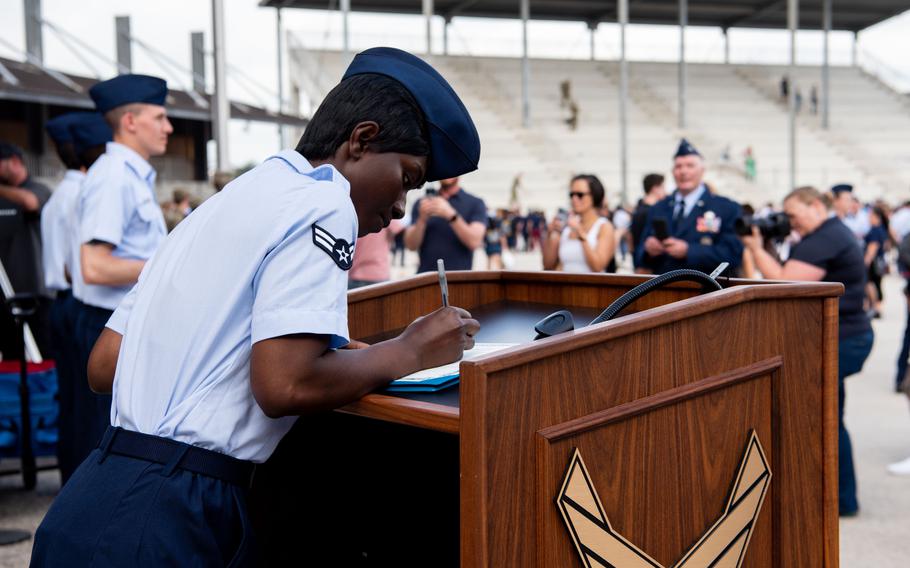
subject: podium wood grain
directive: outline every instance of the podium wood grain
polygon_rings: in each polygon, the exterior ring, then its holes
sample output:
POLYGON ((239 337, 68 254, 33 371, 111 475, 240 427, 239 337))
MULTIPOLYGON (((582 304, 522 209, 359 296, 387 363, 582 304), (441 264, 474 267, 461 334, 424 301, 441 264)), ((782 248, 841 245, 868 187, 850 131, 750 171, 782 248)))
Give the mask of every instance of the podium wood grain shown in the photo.
MULTIPOLYGON (((730 281, 722 291, 700 296, 698 286, 681 282, 641 298, 619 319, 462 363, 459 405, 375 393, 340 410, 361 428, 366 424, 399 424, 399 435, 418 430, 458 436, 460 558, 425 564, 473 567, 565 567, 583 566, 555 503, 573 451, 579 448, 608 518, 618 532, 664 566, 673 566, 722 514, 750 432, 754 430, 764 448, 773 477, 741 566, 837 567, 837 298, 843 291, 839 284, 730 281)), ((449 275, 450 303, 471 310, 534 303, 577 309, 603 308, 646 277, 503 272, 454 272, 449 275)), ((348 294, 351 337, 373 339, 391 335, 441 303, 434 273, 363 289, 348 294)), ((395 514, 405 516, 409 506, 433 498, 432 494, 396 499, 395 514)), ((419 565, 402 548, 400 566, 419 565)))

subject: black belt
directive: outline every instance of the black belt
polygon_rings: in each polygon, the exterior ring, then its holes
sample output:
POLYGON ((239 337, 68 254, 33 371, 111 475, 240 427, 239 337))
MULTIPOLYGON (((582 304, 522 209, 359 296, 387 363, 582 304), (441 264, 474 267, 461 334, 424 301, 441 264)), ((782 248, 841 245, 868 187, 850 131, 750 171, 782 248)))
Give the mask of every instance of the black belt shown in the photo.
POLYGON ((252 462, 234 458, 230 456, 174 440, 108 426, 99 446, 102 453, 102 460, 110 453, 162 464, 167 466, 163 474, 170 475, 176 468, 218 479, 247 488, 251 486, 256 464, 252 462))

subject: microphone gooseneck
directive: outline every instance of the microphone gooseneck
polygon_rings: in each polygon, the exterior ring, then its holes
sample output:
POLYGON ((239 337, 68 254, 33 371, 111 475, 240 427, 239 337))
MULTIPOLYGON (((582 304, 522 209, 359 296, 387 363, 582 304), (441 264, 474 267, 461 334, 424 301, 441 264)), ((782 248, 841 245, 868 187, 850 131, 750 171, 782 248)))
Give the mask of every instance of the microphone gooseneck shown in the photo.
POLYGON ((637 300, 651 292, 673 282, 684 281, 696 282, 701 284, 705 292, 723 290, 719 283, 709 275, 697 270, 689 269, 680 269, 665 273, 647 281, 633 288, 618 298, 589 324, 591 325, 608 321, 615 317, 623 310, 637 300))

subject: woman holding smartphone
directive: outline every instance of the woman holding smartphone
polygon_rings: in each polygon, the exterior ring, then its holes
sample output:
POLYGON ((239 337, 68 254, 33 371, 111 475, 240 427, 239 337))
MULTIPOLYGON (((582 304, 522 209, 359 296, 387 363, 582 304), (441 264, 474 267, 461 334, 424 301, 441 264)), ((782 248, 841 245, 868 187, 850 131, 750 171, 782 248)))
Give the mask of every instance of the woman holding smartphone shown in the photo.
POLYGON ((568 272, 603 272, 610 263, 615 252, 614 228, 610 221, 599 215, 605 198, 605 190, 599 179, 593 175, 578 175, 573 178, 570 184, 569 198, 571 203, 571 214, 558 214, 549 225, 547 237, 543 249, 543 266, 545 270, 560 270, 568 272))

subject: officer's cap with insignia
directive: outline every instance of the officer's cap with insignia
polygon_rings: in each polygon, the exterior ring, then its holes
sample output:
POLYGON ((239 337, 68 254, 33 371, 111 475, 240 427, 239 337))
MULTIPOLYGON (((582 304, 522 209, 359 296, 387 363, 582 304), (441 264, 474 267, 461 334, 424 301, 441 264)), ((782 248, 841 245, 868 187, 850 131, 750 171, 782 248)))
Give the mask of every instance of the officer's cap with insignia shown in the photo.
POLYGON ((676 152, 673 159, 686 156, 695 155, 701 157, 701 154, 697 150, 687 139, 683 138, 680 142, 676 152))
POLYGON ((80 154, 90 148, 105 144, 112 140, 112 132, 110 127, 101 114, 97 113, 80 113, 80 116, 73 121, 70 125, 70 129, 72 133, 75 151, 80 154))
POLYGON ((412 95, 424 114, 428 130, 430 153, 426 177, 426 182, 455 177, 477 169, 480 156, 480 141, 477 131, 467 110, 455 92, 442 76, 428 64, 412 54, 394 48, 380 47, 366 50, 356 56, 343 76, 342 81, 353 76, 363 74, 380 74, 391 78, 402 84, 412 95))
POLYGON ((168 91, 166 81, 152 76, 133 74, 125 74, 96 84, 90 88, 89 93, 96 106, 97 111, 104 114, 115 108, 128 104, 143 103, 164 106, 168 91))

